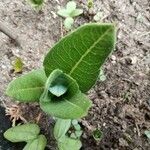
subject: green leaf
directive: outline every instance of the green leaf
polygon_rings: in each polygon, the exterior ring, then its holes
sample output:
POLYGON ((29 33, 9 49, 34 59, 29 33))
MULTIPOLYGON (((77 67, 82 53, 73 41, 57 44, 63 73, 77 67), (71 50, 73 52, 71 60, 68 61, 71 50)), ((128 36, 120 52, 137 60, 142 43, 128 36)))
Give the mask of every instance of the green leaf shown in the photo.
POLYGON ((80 150, 81 146, 82 146, 81 141, 77 139, 73 139, 66 136, 65 136, 62 141, 59 142, 58 140, 58 146, 59 150, 80 150))
POLYGON ((73 1, 69 1, 67 4, 66 8, 68 13, 72 13, 72 10, 73 12, 76 8, 76 3, 73 1))
POLYGON ((89 107, 91 106, 91 102, 85 95, 80 92, 78 92, 78 93, 73 96, 74 97, 68 98, 63 97, 62 100, 56 99, 55 97, 55 99, 48 102, 40 101, 40 107, 41 107, 43 111, 52 116, 59 117, 57 118, 70 119, 77 119, 86 116, 88 112, 89 107))
POLYGON ((38 138, 28 142, 26 146, 25 146, 23 150, 45 150, 45 149, 47 142, 46 137, 44 135, 40 135, 37 137, 38 138))
POLYGON ((75 17, 80 15, 84 12, 83 11, 82 9, 76 9, 73 11, 72 12, 70 15, 70 17, 75 17))
POLYGON ((24 65, 21 59, 22 58, 17 57, 13 63, 12 63, 15 74, 16 73, 22 72, 23 68, 23 64, 24 65))
POLYGON ((47 78, 43 69, 37 69, 39 70, 32 71, 29 73, 18 78, 14 80, 9 84, 7 89, 6 92, 7 95, 18 100, 19 101, 23 102, 38 101, 40 97, 44 90, 44 86, 47 78))
POLYGON ((148 139, 150 139, 150 131, 148 130, 147 130, 144 132, 148 139))
POLYGON ((30 0, 30 2, 36 5, 40 5, 43 4, 44 0, 30 0))
POLYGON ((98 12, 94 17, 93 19, 97 22, 100 21, 101 17, 102 19, 103 13, 102 12, 98 12))
POLYGON ((27 1, 34 9, 39 10, 41 9, 44 3, 44 0, 27 0, 27 1))
POLYGON ((86 115, 88 110, 91 105, 91 101, 83 94, 80 91, 78 85, 75 80, 68 75, 57 69, 53 71, 49 77, 46 83, 44 92, 43 93, 40 98, 40 106, 44 112, 48 113, 48 114, 59 118, 66 119, 74 119, 82 117, 86 115), (59 97, 56 96, 51 93, 50 94, 49 87, 55 83, 56 81, 60 78, 64 79, 65 83, 68 88, 67 92, 63 95, 59 97))
POLYGON ((115 28, 113 24, 100 24, 92 23, 94 24, 89 24, 82 26, 76 30, 59 41, 49 52, 45 58, 44 63, 44 67, 47 77, 54 70, 58 68, 69 75, 76 80, 79 86, 81 91, 84 92, 88 91, 95 83, 99 74, 99 72, 100 68, 106 60, 107 58, 114 48, 116 35, 115 34, 115 28))
POLYGON ((104 73, 103 69, 101 69, 100 72, 98 79, 98 80, 103 81, 107 80, 106 79, 106 77, 104 73))
POLYGON ((67 17, 64 22, 64 24, 65 28, 69 30, 70 29, 71 29, 74 21, 73 18, 69 17, 67 17))
POLYGON ((57 14, 61 16, 62 17, 66 17, 64 18, 69 17, 68 11, 65 9, 61 9, 59 10, 58 10, 57 14))
POLYGON ((93 7, 94 5, 94 4, 93 0, 88 0, 88 4, 87 4, 89 9, 93 7))
POLYGON ((39 129, 38 125, 34 124, 23 124, 25 125, 16 126, 9 129, 4 133, 4 137, 8 140, 12 142, 22 142, 32 140, 36 138, 37 138, 37 137, 40 132, 40 127, 39 129))
POLYGON ((65 92, 66 94, 67 89, 68 88, 62 85, 56 85, 54 86, 49 88, 49 91, 54 95, 58 97, 62 96, 65 92))
POLYGON ((58 119, 56 122, 54 129, 54 135, 55 139, 61 141, 61 138, 65 136, 65 135, 69 129, 71 125, 71 120, 69 119, 58 119))

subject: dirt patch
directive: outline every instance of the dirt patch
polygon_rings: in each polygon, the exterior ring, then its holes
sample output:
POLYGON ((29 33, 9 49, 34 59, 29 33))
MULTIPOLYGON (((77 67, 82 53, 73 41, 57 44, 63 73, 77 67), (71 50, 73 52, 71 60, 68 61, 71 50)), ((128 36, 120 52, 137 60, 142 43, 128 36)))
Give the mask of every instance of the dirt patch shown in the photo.
MULTIPOLYGON (((92 137, 92 133, 87 127, 83 125, 85 131, 82 139, 83 143, 83 150, 112 150, 110 149, 119 150, 149 150, 150 141, 143 134, 146 129, 150 129, 150 60, 149 42, 150 36, 149 4, 148 0, 137 0, 131 1, 124 0, 120 1, 100 0, 95 0, 94 8, 90 17, 86 10, 86 1, 80 1, 79 6, 83 7, 85 11, 84 15, 81 16, 76 19, 76 27, 84 23, 92 20, 92 14, 100 11, 103 13, 102 22, 114 22, 118 29, 117 44, 116 49, 111 56, 104 67, 104 71, 108 80, 102 82, 98 81, 94 88, 89 92, 89 96, 93 102, 93 106, 90 111, 88 116, 84 119, 91 127, 100 128, 103 132, 103 138, 100 142, 96 143, 92 137)), ((60 17, 54 15, 54 11, 56 13, 58 6, 62 6, 65 1, 47 1, 43 9, 40 13, 36 13, 24 0, 1 0, 0 5, 0 18, 9 25, 16 29, 18 33, 24 41, 22 49, 17 47, 4 35, 0 32, 0 86, 0 100, 3 101, 9 105, 12 103, 9 98, 4 95, 7 84, 13 79, 21 75, 11 73, 12 68, 11 63, 12 59, 16 56, 21 57, 25 65, 23 70, 23 74, 30 70, 42 66, 42 63, 44 56, 50 47, 61 37, 61 33, 60 29, 62 21, 60 17)), ((28 121, 33 121, 35 117, 39 114, 40 110, 37 105, 31 105, 25 104, 22 109, 28 121)), ((43 131, 51 141, 52 134, 51 130, 53 126, 53 121, 43 114, 39 123, 41 126, 43 131), (41 122, 47 122, 44 124, 41 122)), ((55 144, 53 140, 52 142, 49 142, 49 149, 55 149, 55 144)))

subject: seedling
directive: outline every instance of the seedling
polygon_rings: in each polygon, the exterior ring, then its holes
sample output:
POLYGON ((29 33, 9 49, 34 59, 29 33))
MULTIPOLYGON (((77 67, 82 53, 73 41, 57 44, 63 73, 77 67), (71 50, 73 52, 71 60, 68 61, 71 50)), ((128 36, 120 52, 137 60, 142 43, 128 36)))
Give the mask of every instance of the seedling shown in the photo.
POLYGON ((97 12, 95 16, 93 17, 94 21, 98 22, 102 19, 103 13, 101 12, 97 12))
POLYGON ((100 70, 99 79, 101 81, 105 81, 106 79, 106 77, 104 73, 103 69, 100 70))
POLYGON ((15 58, 14 62, 12 62, 13 69, 15 73, 19 73, 22 72, 24 64, 23 63, 21 58, 17 57, 18 58, 15 58))
POLYGON ((100 141, 102 138, 103 134, 101 130, 97 129, 93 131, 93 137, 96 141, 100 141))
MULTIPOLYGON (((69 149, 78 150, 80 149, 82 145, 80 139, 81 134, 80 136, 75 134, 76 133, 74 133, 74 137, 71 137, 73 136, 68 134, 70 134, 69 132, 72 132, 72 125, 73 127, 72 121, 70 119, 66 120, 62 119, 58 119, 55 125, 54 130, 54 136, 57 142, 58 146, 59 149, 61 150, 65 150, 69 149), (70 131, 69 130, 70 128, 70 131)), ((76 119, 76 124, 73 125, 78 125, 79 125, 77 120, 76 119)), ((76 129, 75 132, 77 131, 76 129)), ((80 131, 82 130, 77 130, 80 131)), ((70 133, 72 134, 73 134, 73 133, 70 133)))
POLYGON ((27 1, 34 9, 38 11, 39 10, 41 9, 44 3, 44 0, 27 0, 27 1))
POLYGON ((93 7, 94 5, 94 4, 93 0, 88 0, 88 4, 87 5, 89 9, 93 7))
POLYGON ((45 136, 43 135, 39 135, 40 131, 40 127, 39 129, 38 125, 34 124, 28 124, 30 123, 18 126, 13 127, 9 129, 4 133, 4 137, 8 140, 14 143, 19 142, 25 142, 27 143, 23 150, 44 150, 46 146, 47 141, 45 136))
MULTIPOLYGON (((97 80, 98 76, 99 76, 100 68, 114 48, 115 44, 115 28, 113 24, 98 24, 94 23, 92 24, 87 24, 80 27, 76 30, 60 40, 48 53, 44 59, 43 68, 32 71, 27 74, 20 77, 11 82, 8 86, 6 93, 9 96, 21 102, 39 102, 41 109, 48 114, 54 117, 64 119, 76 119, 81 118, 87 115, 88 110, 91 106, 91 102, 87 96, 84 93, 91 89, 97 80)), ((80 141, 73 141, 76 139, 69 139, 65 136, 59 145, 59 147, 62 147, 62 143, 77 143, 80 148, 80 141)), ((65 125, 66 129, 64 133, 68 130, 70 125, 70 121, 68 121, 69 126, 65 125)), ((55 138, 61 139, 61 133, 58 137, 56 133, 55 138)), ((58 127, 60 126, 57 120, 58 127)), ((59 148, 65 150, 67 149, 63 148, 59 148)))
POLYGON ((64 25, 67 30, 70 30, 71 29, 74 22, 74 17, 81 15, 83 12, 83 10, 81 9, 76 9, 76 3, 73 1, 71 1, 67 3, 66 8, 61 9, 57 12, 60 16, 65 18, 64 25))

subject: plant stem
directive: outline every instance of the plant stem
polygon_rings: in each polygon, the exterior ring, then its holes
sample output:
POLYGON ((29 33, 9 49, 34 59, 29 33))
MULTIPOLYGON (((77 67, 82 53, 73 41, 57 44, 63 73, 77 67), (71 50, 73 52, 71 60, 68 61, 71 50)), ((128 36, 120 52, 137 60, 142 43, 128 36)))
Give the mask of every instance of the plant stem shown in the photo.
POLYGON ((0 31, 2 32, 14 41, 15 41, 18 46, 21 46, 21 41, 17 33, 14 29, 9 27, 1 20, 0 21, 0 31))

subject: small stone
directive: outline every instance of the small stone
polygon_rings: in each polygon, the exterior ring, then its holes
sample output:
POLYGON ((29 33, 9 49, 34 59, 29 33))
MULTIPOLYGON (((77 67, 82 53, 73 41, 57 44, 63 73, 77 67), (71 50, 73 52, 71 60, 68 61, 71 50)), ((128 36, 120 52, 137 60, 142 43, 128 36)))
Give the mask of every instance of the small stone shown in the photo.
POLYGON ((130 65, 133 65, 137 63, 137 57, 135 56, 131 57, 126 58, 126 63, 130 65))
POLYGON ((122 138, 120 138, 119 141, 119 145, 125 147, 125 146, 129 146, 127 142, 127 141, 122 138))
POLYGON ((113 55, 111 56, 111 60, 116 61, 116 57, 117 56, 113 55))

